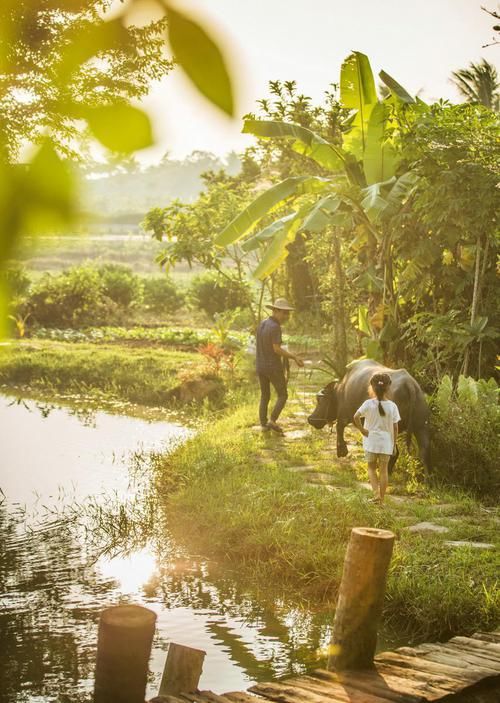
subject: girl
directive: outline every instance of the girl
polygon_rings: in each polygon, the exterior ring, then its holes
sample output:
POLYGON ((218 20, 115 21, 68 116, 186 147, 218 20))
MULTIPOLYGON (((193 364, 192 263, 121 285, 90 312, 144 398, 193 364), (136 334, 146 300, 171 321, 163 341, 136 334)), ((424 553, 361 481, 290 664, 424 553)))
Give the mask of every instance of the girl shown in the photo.
POLYGON ((373 501, 383 503, 388 483, 388 463, 391 455, 395 453, 396 441, 398 434, 398 423, 401 418, 396 404, 386 397, 391 383, 390 375, 383 373, 377 373, 370 380, 370 393, 373 397, 365 401, 356 412, 354 416, 354 423, 363 435, 363 445, 368 465, 368 472, 370 481, 374 494, 373 501), (364 418, 364 427, 361 423, 360 418, 364 418), (379 477, 377 477, 377 464, 379 472, 379 477))

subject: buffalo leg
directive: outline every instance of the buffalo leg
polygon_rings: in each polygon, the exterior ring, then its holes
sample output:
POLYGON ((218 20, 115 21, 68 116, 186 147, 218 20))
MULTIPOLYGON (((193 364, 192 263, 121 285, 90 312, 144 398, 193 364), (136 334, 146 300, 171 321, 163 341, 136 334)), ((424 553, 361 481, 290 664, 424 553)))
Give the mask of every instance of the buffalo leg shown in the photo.
POLYGON ((389 475, 391 475, 395 465, 399 456, 399 450, 396 443, 395 449, 395 453, 390 457, 388 464, 388 471, 389 475))
POLYGON ((348 455, 348 448, 344 438, 344 429, 348 423, 338 420, 336 429, 337 437, 337 457, 344 457, 348 455))
POLYGON ((425 427, 414 432, 417 442, 419 450, 419 457, 424 467, 425 471, 426 479, 428 476, 431 468, 430 445, 430 435, 428 427, 425 427))

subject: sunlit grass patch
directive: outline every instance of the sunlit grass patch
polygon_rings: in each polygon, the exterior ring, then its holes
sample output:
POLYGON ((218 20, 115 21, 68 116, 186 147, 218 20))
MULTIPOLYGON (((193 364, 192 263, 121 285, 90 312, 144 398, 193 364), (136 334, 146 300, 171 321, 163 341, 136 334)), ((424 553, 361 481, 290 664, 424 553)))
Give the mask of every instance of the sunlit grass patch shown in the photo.
POLYGON ((70 346, 55 342, 38 341, 34 343, 21 342, 3 347, 0 353, 0 383, 17 387, 81 393, 104 393, 108 396, 136 403, 155 405, 173 404, 172 391, 179 382, 178 373, 180 369, 192 369, 194 376, 203 374, 199 355, 155 349, 134 349, 74 343, 70 346))
POLYGON ((450 633, 492 626, 500 614, 500 595, 496 582, 498 571, 497 551, 447 547, 445 541, 463 536, 492 538, 497 525, 494 515, 486 514, 478 502, 463 494, 445 493, 419 485, 416 495, 389 497, 384 508, 368 503, 369 492, 358 485, 362 465, 358 459, 336 459, 327 436, 319 433, 291 442, 261 434, 250 427, 255 421, 256 406, 254 402, 236 408, 230 415, 204 429, 166 460, 162 470, 169 483, 164 492, 169 522, 175 537, 190 550, 229 566, 244 582, 260 588, 270 584, 287 590, 299 599, 311 599, 315 602, 334 604, 341 575, 347 543, 352 527, 364 525, 394 530, 397 540, 387 591, 386 618, 390 625, 402 629, 415 638, 436 638, 450 633), (449 527, 449 532, 437 535, 412 533, 405 528, 425 519, 449 527), (331 490, 307 483, 310 471, 328 474, 331 490), (325 447, 332 455, 325 459, 325 447))
POLYGON ((500 614, 500 586, 498 579, 500 560, 498 551, 485 550, 463 547, 453 548, 445 545, 442 535, 414 535, 403 532, 395 548, 388 581, 385 615, 390 620, 397 620, 398 625, 420 639, 435 637, 444 638, 454 633, 467 634, 479 629, 490 629, 497 625, 500 614))

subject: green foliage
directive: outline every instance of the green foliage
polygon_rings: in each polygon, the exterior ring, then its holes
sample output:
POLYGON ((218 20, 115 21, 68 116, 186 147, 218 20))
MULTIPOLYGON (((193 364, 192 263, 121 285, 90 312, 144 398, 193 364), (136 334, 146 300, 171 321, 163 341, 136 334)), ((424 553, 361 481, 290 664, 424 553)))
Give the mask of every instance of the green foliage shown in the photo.
POLYGON ((496 289, 496 261, 498 249, 497 217, 498 203, 497 177, 500 154, 498 143, 498 116, 481 106, 436 104, 430 107, 420 106, 402 133, 403 158, 411 165, 418 178, 412 193, 410 207, 391 220, 391 235, 399 270, 398 285, 407 339, 419 337, 422 344, 417 344, 410 363, 416 363, 430 348, 438 378, 446 370, 456 378, 459 372, 474 372, 477 376, 492 374, 495 361, 495 332, 493 321, 498 318, 499 304, 496 289))
POLYGON ((151 146, 153 142, 152 128, 149 118, 142 110, 126 104, 113 104, 90 109, 85 113, 89 127, 94 136, 106 147, 112 151, 124 153, 131 152, 151 146))
POLYGON ((437 480, 452 486, 468 489, 491 499, 500 496, 500 473, 498 462, 500 451, 499 433, 500 419, 499 390, 494 379, 476 381, 469 377, 460 376, 455 389, 452 380, 447 374, 443 378, 432 399, 432 414, 433 434, 432 451, 434 468, 433 472, 437 480))
POLYGON ((97 270, 90 267, 75 267, 55 276, 46 273, 33 287, 23 306, 23 311, 31 315, 31 319, 35 324, 43 326, 76 327, 97 323, 106 319, 111 311, 116 310, 111 301, 106 301, 103 292, 102 280, 97 270))
POLYGON ((195 277, 190 284, 188 291, 188 297, 192 305, 199 309, 204 311, 211 317, 218 313, 237 308, 249 307, 251 300, 251 293, 249 285, 239 280, 233 272, 227 272, 223 275, 217 272, 208 271, 195 277))
POLYGON ((171 7, 169 3, 165 3, 167 10, 168 31, 171 46, 176 60, 203 95, 232 117, 234 108, 231 82, 226 63, 218 46, 198 23, 171 7))
POLYGON ((184 303, 185 297, 183 292, 167 275, 159 276, 144 279, 144 304, 152 310, 159 312, 173 313, 179 310, 184 303))
MULTIPOLYGON (((128 13, 137 11, 138 3, 132 0, 116 11, 115 3, 110 0, 60 0, 25 0, 20 7, 17 0, 4 0, 0 12, 0 191, 0 266, 10 256, 15 242, 24 234, 73 222, 77 209, 75 185, 67 162, 63 162, 61 155, 79 158, 84 150, 91 132, 109 149, 127 153, 152 144, 152 131, 148 116, 129 102, 147 94, 152 80, 160 80, 172 67, 172 62, 165 57, 164 44, 168 18, 168 35, 177 58, 195 84, 209 99, 227 112, 233 113, 231 80, 218 45, 198 23, 172 7, 167 0, 161 0, 164 16, 149 22, 143 11, 144 26, 133 26, 128 13), (21 146, 41 146, 30 162, 22 167, 16 163, 21 146), (115 13, 111 20, 106 12, 110 9, 115 13)), ((5 286, 0 286, 0 335, 7 311, 5 286)))
MULTIPOLYGON (((25 0, 21 12, 15 0, 6 0, 2 7, 2 45, 7 47, 0 68, 4 87, 0 104, 3 121, 7 128, 4 134, 9 158, 16 158, 20 144, 26 139, 36 144, 42 135, 49 134, 60 152, 73 155, 82 145, 82 131, 77 119, 86 118, 106 146, 126 151, 137 147, 136 135, 131 130, 122 140, 110 143, 103 131, 106 109, 123 110, 114 126, 116 134, 123 134, 136 124, 133 118, 139 111, 126 105, 127 100, 147 95, 151 78, 159 79, 172 69, 172 63, 163 54, 165 19, 145 23, 145 27, 127 26, 126 11, 110 20, 107 12, 111 4, 110 0, 91 0, 87 2, 63 2, 64 12, 51 0, 25 0)), ((147 117, 142 113, 141 119, 147 121, 147 117)))
POLYGON ((9 266, 4 269, 0 269, 0 277, 6 284, 10 292, 10 294, 13 298, 17 298, 25 294, 28 290, 31 284, 31 278, 23 267, 19 265, 14 266, 9 266))
POLYGON ((461 69, 452 73, 452 81, 466 102, 471 103, 481 104, 497 112, 500 112, 500 84, 495 66, 483 58, 481 62, 477 64, 471 63, 467 69, 461 69))
MULTIPOLYGON (((360 52, 353 52, 342 64, 340 79, 341 99, 335 115, 338 130, 331 143, 307 127, 283 121, 246 119, 243 130, 264 138, 293 139, 292 150, 309 157, 325 169, 329 177, 310 175, 292 175, 282 182, 269 187, 231 221, 215 239, 219 247, 237 242, 278 209, 289 208, 292 200, 295 208, 271 224, 267 224, 241 246, 245 251, 261 246, 263 252, 253 276, 264 279, 273 273, 287 258, 299 232, 327 231, 330 236, 337 229, 351 233, 355 225, 368 240, 364 245, 363 257, 375 266, 389 254, 382 229, 382 221, 399 209, 408 197, 414 182, 404 173, 397 178, 396 171, 400 158, 397 152, 393 113, 399 103, 398 93, 382 102, 377 99, 374 80, 368 58, 360 52)), ((337 276, 341 272, 337 255, 337 276)), ((344 338, 339 344, 345 349, 346 343, 344 338)), ((345 318, 343 306, 340 315, 345 318)))
MULTIPOLYGON (((204 173, 202 177, 206 185, 206 189, 194 203, 184 203, 176 200, 165 208, 154 208, 148 212, 142 226, 145 230, 150 232, 157 240, 165 242, 165 246, 156 259, 161 266, 170 267, 181 261, 186 261, 189 265, 200 264, 205 268, 217 272, 227 265, 228 258, 235 264, 231 275, 238 280, 238 286, 243 290, 248 286, 249 266, 245 261, 245 256, 237 245, 225 251, 215 245, 214 235, 248 200, 253 187, 244 168, 241 174, 229 176, 222 171, 204 173)), ((244 301, 254 315, 251 296, 244 301)), ((225 310, 217 304, 215 311, 225 310)), ((249 164, 249 158, 243 161, 249 164)), ((230 303, 231 308, 236 304, 230 303)))
POLYGON ((201 345, 215 342, 236 348, 244 347, 248 342, 248 333, 225 330, 222 333, 217 324, 213 329, 203 329, 164 327, 114 327, 110 326, 90 327, 80 330, 72 329, 40 328, 34 329, 31 334, 32 338, 66 342, 102 344, 117 342, 148 346, 155 345, 170 346, 194 351, 201 345), (224 341, 220 341, 223 335, 224 341))
POLYGON ((126 266, 115 264, 107 264, 97 269, 102 285, 102 294, 110 299, 122 308, 127 308, 134 304, 141 304, 143 295, 143 284, 137 275, 133 273, 132 269, 126 266))
MULTIPOLYGON (((430 106, 413 98, 387 73, 381 76, 392 94, 383 101, 377 100, 367 57, 355 51, 343 64, 341 72, 341 106, 345 109, 336 114, 338 133, 329 150, 328 140, 308 127, 278 120, 246 120, 244 130, 275 141, 293 140, 289 149, 300 152, 331 171, 330 176, 295 174, 269 187, 224 228, 215 241, 222 246, 237 241, 256 229, 240 246, 244 252, 260 251, 260 263, 253 274, 264 279, 279 267, 293 249, 298 232, 306 235, 307 260, 320 291, 335 320, 357 319, 356 309, 364 308, 364 329, 360 329, 357 348, 349 350, 352 357, 364 353, 392 364, 402 363, 422 376, 426 387, 432 386, 446 370, 457 377, 459 373, 492 374, 495 361, 495 341, 499 338, 493 322, 499 313, 495 274, 498 240, 495 215, 498 208, 498 118, 494 113, 476 105, 451 106, 443 102, 430 106), (322 180, 326 184, 320 197, 301 185, 322 180), (334 168, 332 154, 340 158, 334 168), (346 109, 357 110, 346 118, 346 109)), ((346 348, 348 335, 339 323, 335 333, 335 347, 346 348)))
POLYGON ((19 307, 21 313, 30 315, 30 323, 44 327, 79 327, 113 321, 118 318, 119 313, 142 301, 142 282, 128 267, 112 264, 108 264, 97 269, 91 266, 83 266, 73 267, 57 275, 46 274, 33 285, 29 293, 19 307))

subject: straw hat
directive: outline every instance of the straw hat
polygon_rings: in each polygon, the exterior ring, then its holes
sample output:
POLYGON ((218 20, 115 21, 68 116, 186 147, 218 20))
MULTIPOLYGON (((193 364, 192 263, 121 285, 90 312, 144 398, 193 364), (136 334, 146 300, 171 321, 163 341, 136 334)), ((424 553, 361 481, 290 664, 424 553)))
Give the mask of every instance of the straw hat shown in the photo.
POLYGON ((285 298, 277 298, 274 302, 270 304, 266 304, 265 308, 266 307, 272 309, 284 310, 289 311, 293 311, 294 309, 285 298))

